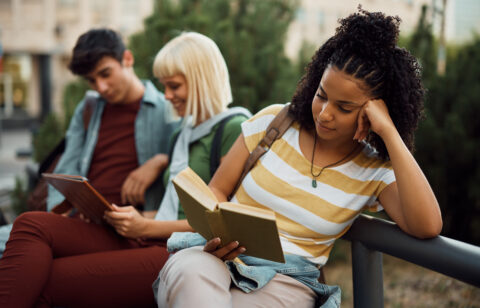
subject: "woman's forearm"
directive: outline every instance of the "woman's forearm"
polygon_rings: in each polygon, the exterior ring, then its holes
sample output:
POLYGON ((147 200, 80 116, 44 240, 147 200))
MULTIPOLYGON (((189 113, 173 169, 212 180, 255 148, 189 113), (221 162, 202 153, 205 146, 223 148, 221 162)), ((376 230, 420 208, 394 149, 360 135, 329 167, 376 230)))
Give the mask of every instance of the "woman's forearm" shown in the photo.
POLYGON ((147 238, 168 238, 174 232, 189 232, 194 231, 188 223, 186 219, 173 221, 161 221, 150 219, 146 219, 146 222, 142 236, 142 237, 147 238))
POLYGON ((395 174, 398 191, 398 196, 400 203, 400 211, 406 225, 410 232, 408 232, 421 237, 429 237, 434 236, 440 233, 442 226, 442 219, 438 203, 429 183, 415 159, 406 146, 398 133, 396 129, 386 132, 386 136, 382 136, 390 157, 393 169, 395 174))

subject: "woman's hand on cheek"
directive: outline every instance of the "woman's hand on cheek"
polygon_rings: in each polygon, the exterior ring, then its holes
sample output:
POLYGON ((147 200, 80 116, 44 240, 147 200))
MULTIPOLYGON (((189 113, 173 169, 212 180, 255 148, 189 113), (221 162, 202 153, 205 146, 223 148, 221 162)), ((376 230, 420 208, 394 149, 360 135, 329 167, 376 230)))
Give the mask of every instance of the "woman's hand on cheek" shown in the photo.
POLYGON ((353 138, 355 140, 360 141, 364 140, 367 136, 370 128, 370 123, 367 115, 365 111, 365 104, 361 109, 357 117, 357 128, 355 132, 355 134, 353 138))
POLYGON ((244 247, 240 246, 238 242, 234 241, 220 248, 221 241, 219 237, 214 238, 206 243, 203 250, 210 253, 219 258, 223 260, 232 260, 238 256, 246 251, 244 247))
POLYGON ((373 99, 375 100, 370 100, 364 105, 359 113, 358 120, 358 126, 355 134, 354 139, 361 140, 365 139, 368 134, 368 130, 370 129, 378 135, 383 138, 385 133, 395 128, 395 126, 389 115, 388 109, 385 103, 382 99, 373 99))

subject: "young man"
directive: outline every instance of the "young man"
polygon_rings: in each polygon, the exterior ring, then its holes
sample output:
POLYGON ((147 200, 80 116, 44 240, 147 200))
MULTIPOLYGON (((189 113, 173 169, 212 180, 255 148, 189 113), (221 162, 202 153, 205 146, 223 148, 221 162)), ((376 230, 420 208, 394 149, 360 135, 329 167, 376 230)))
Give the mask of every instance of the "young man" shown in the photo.
MULTIPOLYGON (((134 58, 131 52, 127 50, 119 34, 109 29, 95 29, 87 32, 79 37, 73 51, 69 68, 73 73, 86 79, 94 91, 89 91, 77 107, 66 134, 66 148, 53 173, 85 176, 95 188, 111 202, 118 205, 131 204, 144 211, 144 215, 152 217, 160 203, 163 195, 160 173, 168 163, 167 148, 170 136, 179 124, 174 115, 170 105, 150 81, 141 81, 133 71, 134 58), (94 101, 88 127, 84 127, 83 113, 87 101, 94 101)), ((61 203, 65 198, 50 185, 47 202, 48 210, 61 203)), ((3 252, 12 227, 12 224, 0 227, 0 257, 3 252)))
MULTIPOLYGON (((119 35, 112 30, 104 29, 94 29, 80 36, 74 48, 69 68, 73 73, 86 79, 92 89, 99 94, 89 121, 88 128, 84 128, 83 112, 88 99, 86 98, 78 105, 66 134, 66 149, 53 173, 80 175, 87 177, 91 183, 109 202, 119 205, 129 204, 136 205, 140 210, 149 211, 156 210, 161 200, 163 192, 161 184, 152 184, 157 180, 160 173, 168 163, 167 148, 170 135, 179 124, 174 119, 170 105, 150 81, 141 81, 136 75, 133 69, 134 59, 132 53, 126 49, 119 35)), ((49 210, 63 200, 62 195, 50 186, 47 206, 49 210)))

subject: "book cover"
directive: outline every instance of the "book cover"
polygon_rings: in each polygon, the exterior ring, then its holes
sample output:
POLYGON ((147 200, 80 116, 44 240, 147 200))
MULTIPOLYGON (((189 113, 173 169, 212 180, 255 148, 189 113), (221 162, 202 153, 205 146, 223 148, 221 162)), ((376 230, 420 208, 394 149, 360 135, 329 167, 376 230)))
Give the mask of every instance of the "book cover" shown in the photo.
POLYGON ((274 212, 242 204, 227 202, 219 202, 213 193, 198 175, 191 168, 186 168, 173 179, 173 183, 179 197, 180 203, 183 208, 188 221, 194 230, 199 233, 208 240, 218 236, 224 245, 236 240, 247 249, 244 254, 277 262, 284 263, 284 258, 279 236, 274 212))
POLYGON ((62 193, 67 201, 81 213, 94 222, 98 224, 103 224, 104 222, 103 218, 105 210, 115 210, 111 204, 96 190, 91 186, 86 178, 81 176, 59 174, 43 173, 42 175, 48 183, 55 187, 58 191, 62 193))

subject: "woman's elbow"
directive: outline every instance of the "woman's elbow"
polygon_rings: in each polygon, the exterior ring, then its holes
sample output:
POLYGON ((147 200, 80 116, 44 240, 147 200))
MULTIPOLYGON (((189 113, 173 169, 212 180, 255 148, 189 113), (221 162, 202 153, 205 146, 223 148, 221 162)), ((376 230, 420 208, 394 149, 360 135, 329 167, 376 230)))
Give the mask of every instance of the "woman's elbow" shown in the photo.
POLYGON ((414 236, 420 239, 427 239, 436 237, 440 234, 442 230, 443 224, 441 217, 439 217, 439 218, 423 224, 421 228, 415 232, 414 236))

